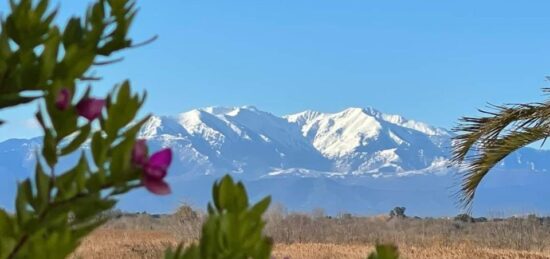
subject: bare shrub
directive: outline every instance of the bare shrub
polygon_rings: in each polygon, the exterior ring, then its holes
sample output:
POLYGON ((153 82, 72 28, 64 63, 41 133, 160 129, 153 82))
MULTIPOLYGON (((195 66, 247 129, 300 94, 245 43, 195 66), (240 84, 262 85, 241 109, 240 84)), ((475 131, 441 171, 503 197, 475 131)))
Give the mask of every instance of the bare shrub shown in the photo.
POLYGON ((133 230, 138 230, 157 231, 170 233, 176 238, 184 242, 191 242, 196 240, 200 237, 201 227, 205 217, 203 212, 197 210, 186 204, 183 204, 177 209, 175 213, 168 215, 152 215, 144 213, 123 213, 112 218, 102 227, 106 229, 133 230))
MULTIPOLYGON (((281 204, 274 204, 265 215, 267 223, 265 231, 277 244, 309 243, 347 245, 358 245, 382 243, 393 243, 401 247, 416 247, 420 249, 436 246, 443 247, 470 246, 500 249, 510 249, 522 251, 550 252, 550 217, 540 217, 533 215, 522 217, 500 218, 489 219, 483 218, 473 218, 462 215, 452 218, 391 217, 387 215, 364 217, 343 213, 336 217, 326 216, 320 209, 309 213, 289 213, 281 204)), ((201 225, 205 214, 186 205, 182 205, 174 214, 154 216, 140 213, 136 214, 114 213, 112 218, 105 227, 114 229, 139 230, 153 230, 171 233, 176 239, 191 242, 199 238, 201 225)))
POLYGON ((176 237, 184 242, 191 242, 200 238, 201 226, 204 220, 204 214, 196 210, 193 210, 193 208, 187 204, 182 204, 174 214, 168 216, 170 224, 170 230, 176 237))

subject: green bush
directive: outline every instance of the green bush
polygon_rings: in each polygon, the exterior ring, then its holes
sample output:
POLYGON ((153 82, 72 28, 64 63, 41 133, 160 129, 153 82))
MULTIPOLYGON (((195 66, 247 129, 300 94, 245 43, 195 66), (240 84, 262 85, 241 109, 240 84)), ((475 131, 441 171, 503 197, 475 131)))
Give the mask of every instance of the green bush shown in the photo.
POLYGON ((272 243, 271 239, 263 235, 263 229, 266 223, 262 218, 263 213, 266 211, 270 203, 270 198, 268 197, 251 206, 249 204, 248 197, 244 186, 241 182, 235 183, 231 177, 227 175, 219 181, 213 185, 213 203, 208 204, 208 217, 202 228, 202 233, 199 244, 191 246, 184 250, 183 246, 179 246, 175 251, 169 249, 166 254, 166 259, 203 259, 211 258, 224 259, 270 258, 272 243))
POLYGON ((145 185, 148 189, 156 193, 167 193, 169 188, 163 180, 170 161, 170 150, 164 150, 149 157, 146 150, 135 141, 137 133, 147 117, 137 120, 136 115, 146 96, 132 93, 128 80, 116 86, 105 98, 92 97, 90 85, 84 89, 82 84, 100 79, 86 75, 92 67, 113 63, 105 58, 132 46, 132 41, 127 38, 128 30, 136 14, 135 3, 129 0, 100 0, 90 5, 84 17, 71 17, 63 27, 52 23, 58 10, 51 11, 48 0, 11 0, 10 9, 1 20, 0 45, 0 109, 32 102, 38 106, 36 118, 43 130, 42 148, 36 155, 35 176, 18 183, 14 212, 0 211, 0 258, 64 258, 76 248, 83 237, 104 222, 101 214, 113 208, 117 201, 116 196, 145 185), (66 172, 57 170, 58 161, 73 153, 80 154, 80 160, 66 172), (89 142, 90 154, 86 154, 81 147, 89 142))
POLYGON ((398 259, 399 257, 399 253, 397 247, 392 245, 377 245, 375 249, 376 251, 371 254, 368 258, 369 259, 398 259))

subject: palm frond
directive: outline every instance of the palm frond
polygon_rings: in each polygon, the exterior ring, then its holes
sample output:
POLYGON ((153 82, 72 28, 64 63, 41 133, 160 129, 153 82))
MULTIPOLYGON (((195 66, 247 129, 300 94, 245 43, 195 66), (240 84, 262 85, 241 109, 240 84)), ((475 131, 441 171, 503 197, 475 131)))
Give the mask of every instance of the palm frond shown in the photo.
POLYGON ((478 154, 471 157, 471 162, 466 165, 466 170, 463 174, 463 181, 460 189, 461 193, 460 197, 460 201, 465 207, 469 208, 473 200, 477 188, 488 172, 503 159, 511 153, 529 144, 545 138, 550 134, 549 125, 543 125, 534 127, 524 128, 518 131, 514 131, 500 138, 495 139, 490 142, 485 144, 478 154))
POLYGON ((455 164, 464 165, 465 170, 459 195, 460 201, 464 207, 469 208, 475 195, 476 189, 486 174, 497 164, 509 154, 524 146, 540 140, 545 140, 550 134, 550 102, 521 104, 498 106, 491 105, 492 110, 480 110, 486 117, 465 117, 461 119, 461 123, 453 130, 459 134, 453 140, 453 153, 452 160, 455 164))

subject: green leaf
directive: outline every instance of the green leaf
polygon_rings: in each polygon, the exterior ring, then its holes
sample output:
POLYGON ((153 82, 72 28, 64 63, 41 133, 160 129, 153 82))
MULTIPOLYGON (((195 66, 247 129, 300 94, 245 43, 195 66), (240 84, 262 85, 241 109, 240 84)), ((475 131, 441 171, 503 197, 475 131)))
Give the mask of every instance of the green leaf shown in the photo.
POLYGON ((60 154, 62 156, 67 155, 73 152, 79 148, 88 138, 90 134, 91 128, 91 124, 87 124, 83 126, 82 126, 76 136, 76 137, 71 140, 70 143, 61 149, 60 154))
MULTIPOLYGON (((117 182, 121 181, 125 182, 128 176, 123 173, 130 172, 131 166, 131 153, 133 146, 135 142, 134 139, 125 138, 112 149, 110 155, 110 167, 113 179, 117 182)), ((135 178, 140 174, 136 174, 135 178)))
POLYGON ((166 252, 166 258, 180 259, 187 258, 269 258, 272 247, 272 240, 262 235, 265 224, 262 218, 262 214, 266 211, 270 201, 269 197, 265 198, 251 207, 248 206, 248 199, 244 186, 241 182, 235 183, 229 175, 225 175, 221 180, 213 184, 213 198, 216 209, 210 203, 208 206, 208 217, 203 226, 200 242, 196 245, 190 247, 181 253, 181 248, 174 252, 170 250, 166 252))
POLYGON ((29 179, 28 179, 20 183, 19 182, 16 199, 16 210, 18 222, 21 225, 23 225, 29 221, 32 216, 32 212, 29 209, 30 204, 32 197, 32 188, 31 183, 29 179))
POLYGON ((81 26, 81 19, 76 17, 72 17, 68 22, 65 28, 63 35, 63 43, 65 47, 66 48, 70 46, 71 45, 80 43, 82 41, 84 33, 83 29, 81 26))
POLYGON ((0 94, 0 109, 14 106, 31 102, 37 99, 43 97, 41 96, 28 97, 22 96, 18 93, 14 93, 16 94, 0 94))
POLYGON ((104 143, 104 139, 101 132, 99 131, 98 131, 93 134, 91 144, 91 149, 93 158, 96 166, 100 168, 102 168, 103 163, 106 159, 107 153, 107 143, 104 143))
POLYGON ((232 179, 226 176, 220 181, 216 189, 217 189, 217 196, 214 196, 214 201, 217 208, 219 212, 224 212, 222 211, 227 210, 232 209, 231 202, 235 199, 239 199, 242 197, 237 197, 233 192, 233 183, 232 179))
POLYGON ((133 98, 131 95, 131 91, 129 82, 125 81, 122 85, 119 86, 116 97, 109 99, 109 104, 107 107, 108 118, 116 117, 118 119, 109 119, 105 122, 104 129, 108 136, 114 138, 118 135, 119 131, 134 119, 141 104, 140 100, 137 96, 133 98))
POLYGON ((90 196, 77 200, 70 208, 74 214, 74 224, 77 225, 81 223, 85 223, 92 219, 96 218, 99 213, 106 211, 113 208, 116 203, 116 200, 104 199, 100 199, 99 196, 90 196))
POLYGON ((47 204, 50 199, 51 181, 50 177, 46 174, 45 174, 41 165, 38 161, 36 164, 35 175, 35 177, 37 193, 37 202, 39 206, 38 206, 37 210, 41 212, 42 211, 44 210, 47 205, 47 204))
POLYGON ((125 137, 129 139, 135 139, 139 131, 142 127, 150 118, 150 116, 148 116, 144 118, 130 126, 125 129, 124 136, 125 137))
POLYGON ((377 245, 376 248, 376 252, 374 252, 367 258, 370 259, 398 259, 399 257, 399 253, 397 247, 393 245, 377 245))
POLYGON ((0 235, 0 257, 3 258, 7 258, 9 255, 10 251, 12 251, 15 246, 17 241, 14 238, 2 235, 0 235))
POLYGON ((42 116, 41 111, 38 111, 35 115, 35 117, 42 128, 42 129, 46 129, 47 128, 44 121, 43 114, 42 116))
POLYGON ((14 230, 14 224, 13 220, 5 210, 1 209, 0 210, 0 237, 6 237, 15 235, 14 230))
POLYGON ((55 200, 58 201, 71 197, 84 190, 86 182, 86 174, 89 170, 88 164, 85 155, 82 153, 78 162, 77 165, 68 171, 56 177, 55 184, 58 189, 55 200))
MULTIPOLYGON (((59 46, 60 37, 58 28, 51 28, 50 35, 48 39, 44 44, 44 49, 41 56, 40 61, 41 65, 40 70, 40 74, 39 83, 46 83, 49 78, 51 78, 55 68, 57 61, 59 46)), ((36 87, 38 88, 41 86, 37 85, 36 87)))
POLYGON ((57 146, 56 139, 55 139, 53 131, 50 129, 45 129, 44 141, 43 145, 43 149, 42 153, 46 161, 50 167, 51 168, 53 168, 57 162, 57 146))
POLYGON ((261 216, 264 212, 265 213, 268 208, 271 201, 271 197, 266 197, 259 202, 254 205, 250 210, 251 215, 256 218, 261 216))

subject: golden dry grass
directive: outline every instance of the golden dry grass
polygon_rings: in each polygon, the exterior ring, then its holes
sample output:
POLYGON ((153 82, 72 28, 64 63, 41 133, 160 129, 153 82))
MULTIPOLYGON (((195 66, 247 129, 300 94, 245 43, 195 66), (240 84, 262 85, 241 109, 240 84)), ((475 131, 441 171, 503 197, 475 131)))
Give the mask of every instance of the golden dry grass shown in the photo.
POLYGON ((164 249, 169 246, 177 245, 177 240, 171 234, 163 232, 132 230, 103 230, 99 229, 85 239, 72 258, 85 258, 94 259, 115 258, 119 259, 126 258, 162 258, 164 249))
MULTIPOLYGON (((115 258, 119 259, 126 258, 161 258, 165 247, 177 245, 177 239, 168 232, 132 230, 110 230, 102 229, 95 232, 85 240, 72 258, 115 258)), ((435 244, 431 246, 421 247, 403 246, 399 247, 403 258, 438 258, 442 259, 451 258, 524 258, 531 259, 550 258, 550 254, 546 254, 538 252, 478 247, 470 244, 458 244, 451 246, 446 246, 435 244)), ((365 258, 373 249, 372 243, 362 245, 307 243, 297 243, 293 244, 277 244, 272 255, 276 258, 282 258, 286 257, 293 258, 315 259, 332 258, 365 258)))
MULTIPOLYGON (((459 245, 455 247, 442 247, 436 246, 424 248, 408 247, 399 247, 402 258, 439 258, 443 259, 476 258, 529 258, 533 259, 546 258, 550 258, 550 255, 546 255, 534 252, 526 252, 503 249, 488 249, 476 247, 459 245)), ((323 244, 292 244, 288 245, 277 245, 273 255, 277 258, 283 258, 288 255, 291 258, 318 259, 327 258, 365 258, 373 249, 373 245, 345 245, 323 244)))

